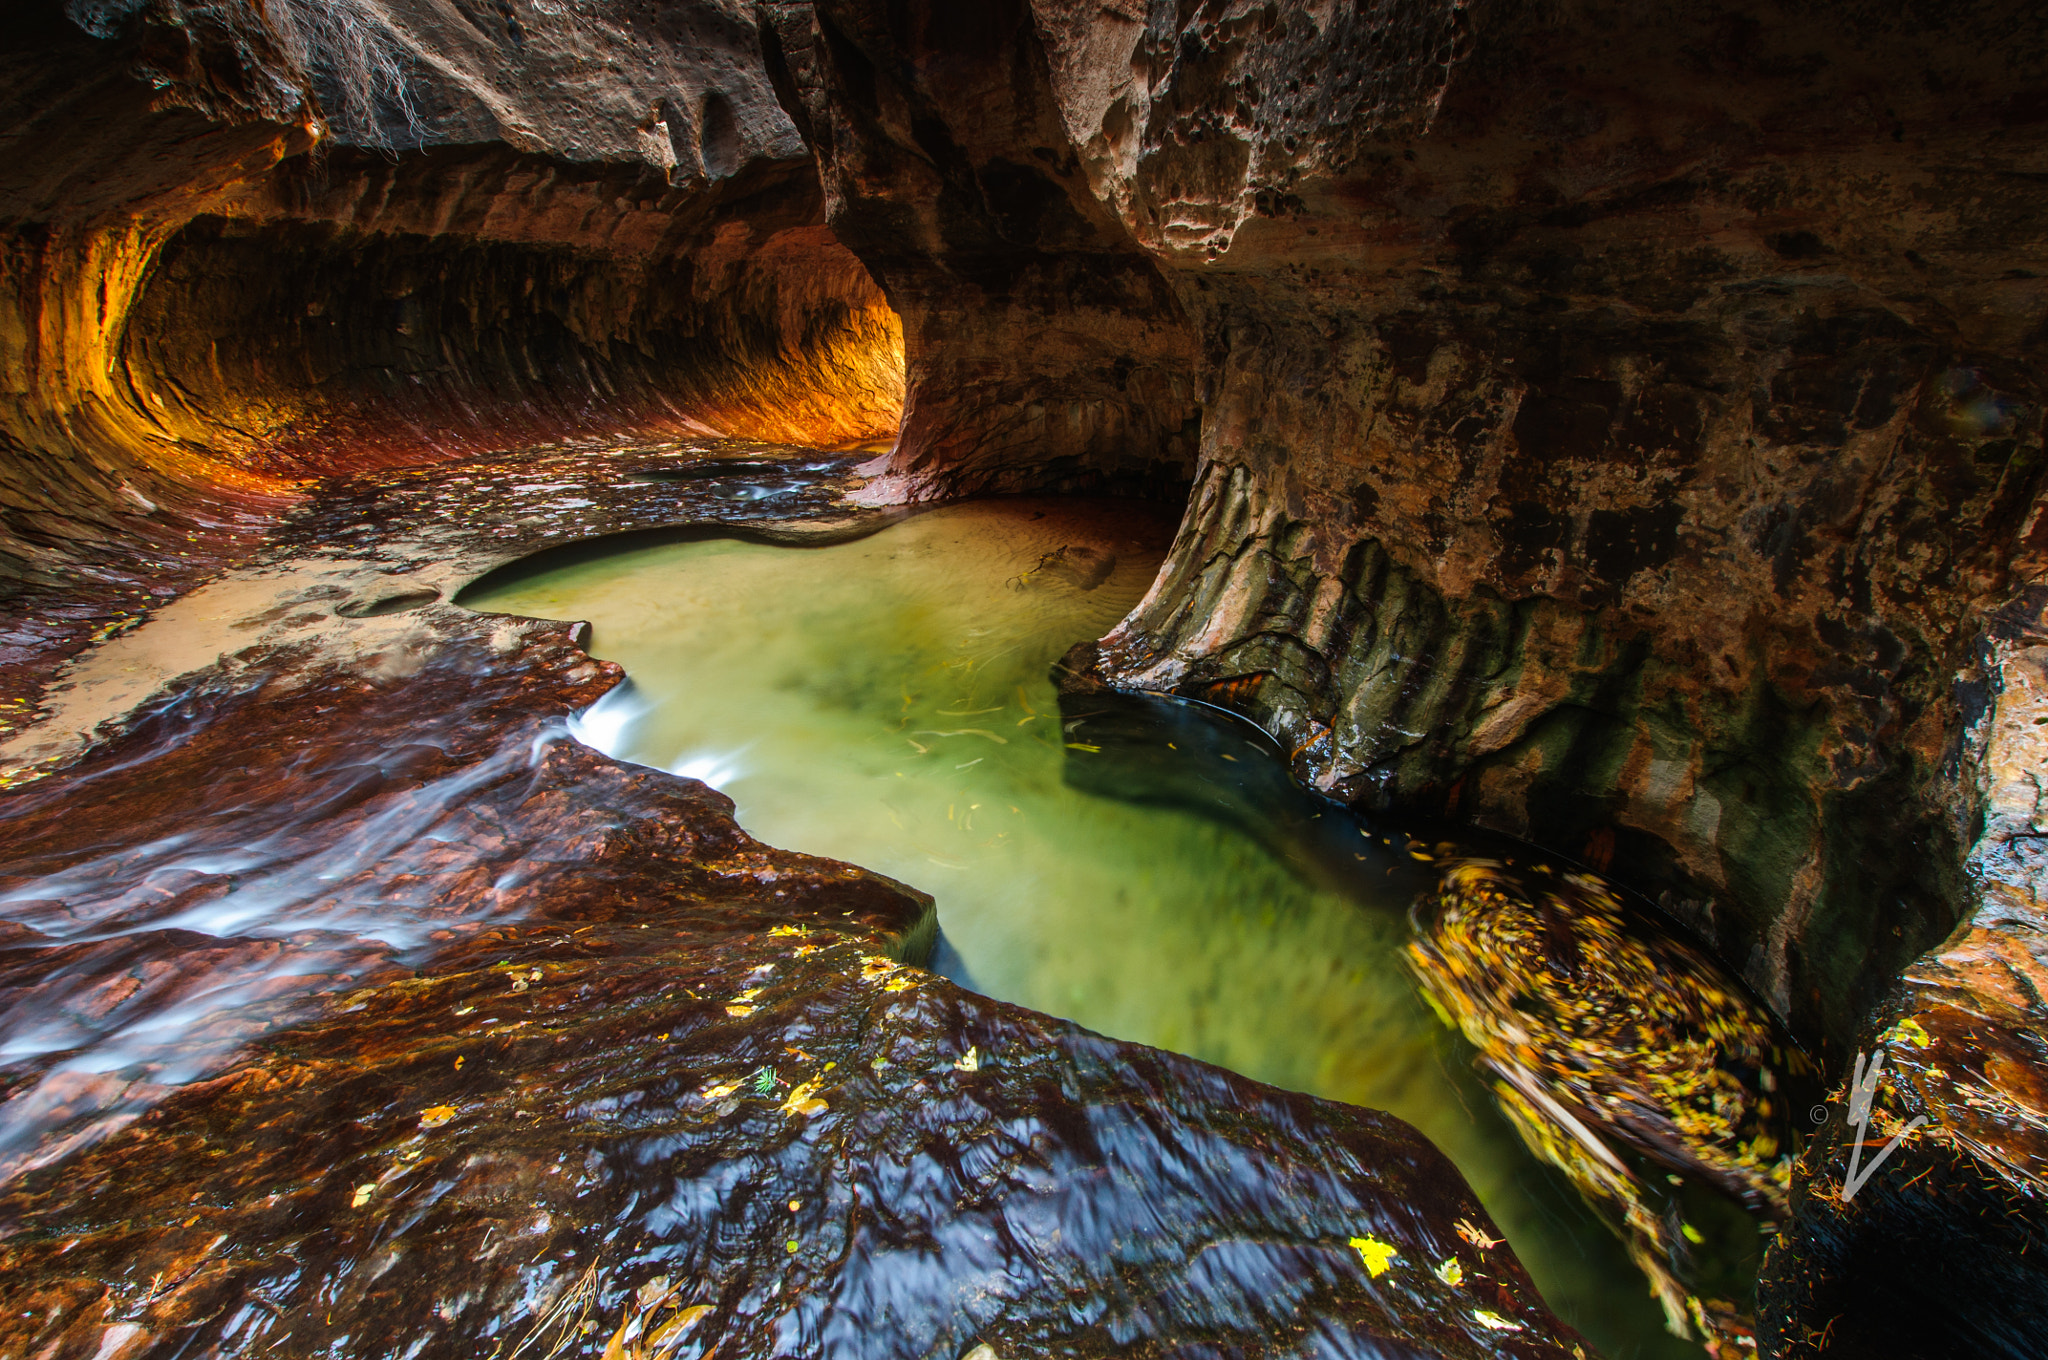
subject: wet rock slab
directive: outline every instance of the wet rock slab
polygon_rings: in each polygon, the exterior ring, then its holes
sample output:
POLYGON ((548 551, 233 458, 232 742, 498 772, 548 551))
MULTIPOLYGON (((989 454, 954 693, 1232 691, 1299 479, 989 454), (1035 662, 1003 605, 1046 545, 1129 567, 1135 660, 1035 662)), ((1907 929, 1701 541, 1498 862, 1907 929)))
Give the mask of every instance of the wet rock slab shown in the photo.
MULTIPOLYGON (((240 578, 202 589, 236 586, 238 647, 109 720, 82 755, 55 744, 0 806, 0 1017, 13 1056, 0 1072, 0 1355, 120 1357, 209 1355, 960 1355, 965 1354, 1563 1356, 1576 1349, 1503 1245, 1453 1166, 1399 1120, 1278 1090, 974 995, 903 962, 929 941, 930 901, 878 875, 754 843, 703 784, 613 762, 572 740, 565 719, 619 678, 578 649, 576 625, 477 616, 442 602, 342 613, 376 575, 427 583, 442 596, 512 556, 571 537, 689 522, 774 526, 711 479, 627 480, 686 451, 582 449, 334 485, 240 578)), ((784 533, 842 534, 841 459, 788 471, 784 533)), ((55 712, 90 713, 91 653, 52 696, 55 712)), ((147 650, 152 629, 187 626, 175 603, 121 641, 147 650)))

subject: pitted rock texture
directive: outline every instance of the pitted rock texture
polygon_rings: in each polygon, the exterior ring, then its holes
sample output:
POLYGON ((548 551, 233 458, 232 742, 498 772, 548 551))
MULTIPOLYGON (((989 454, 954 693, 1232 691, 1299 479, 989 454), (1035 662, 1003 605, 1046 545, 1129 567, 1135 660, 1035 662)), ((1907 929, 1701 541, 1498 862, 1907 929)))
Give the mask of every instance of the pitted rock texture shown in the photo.
MULTIPOLYGON (((734 825, 729 800, 693 781, 616 763, 568 739, 563 720, 618 678, 574 646, 577 624, 476 615, 446 603, 351 613, 350 602, 452 596, 461 581, 540 546, 619 531, 733 531, 798 540, 860 532, 890 518, 844 504, 850 459, 730 445, 567 450, 362 476, 327 487, 256 563, 219 578, 107 646, 138 649, 237 603, 220 655, 168 682, 89 751, 7 795, 0 816, 11 847, 0 938, 0 1021, 72 1045, 4 1068, 0 1120, 19 1133, 0 1193, 0 1349, 47 1356, 710 1355, 1163 1355, 1572 1357, 1584 1347, 1544 1309, 1478 1204, 1442 1154, 1392 1117, 1294 1095, 977 996, 897 960, 930 946, 930 900, 864 870, 760 846, 734 825), (147 1058, 89 1080, 67 1059, 132 1044, 159 1020, 147 1058), (777 519, 727 492, 736 479, 779 488, 777 519)), ((70 671, 74 694, 94 676, 90 654, 70 671)))

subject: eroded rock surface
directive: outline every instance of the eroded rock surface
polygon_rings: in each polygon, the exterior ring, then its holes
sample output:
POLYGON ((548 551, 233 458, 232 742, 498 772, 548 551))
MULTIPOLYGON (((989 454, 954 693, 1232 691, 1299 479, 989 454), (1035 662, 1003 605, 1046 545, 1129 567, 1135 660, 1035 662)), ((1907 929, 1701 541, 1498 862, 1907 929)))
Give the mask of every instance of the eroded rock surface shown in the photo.
POLYGON ((206 4, 169 0, 33 0, 0 40, 0 580, 20 606, 0 642, 0 730, 27 718, 50 665, 224 564, 243 560, 308 476, 622 429, 854 444, 892 433, 901 407, 900 330, 872 280, 826 229, 810 157, 770 90, 751 13, 730 4, 458 7, 401 0, 206 4))
MULTIPOLYGON (((1895 971, 1957 919, 1965 847, 1944 769, 1961 733, 1951 686, 1987 611, 2038 570, 2039 400, 2030 364, 2041 286, 2019 263, 2037 244, 2030 174, 2041 147, 2023 97, 2041 26, 1984 14, 1964 25, 1841 11, 1639 9, 1622 21, 1505 6, 1386 6, 1353 16, 1282 5, 1182 12, 1012 4, 1000 57, 953 47, 879 7, 835 0, 810 7, 832 130, 814 134, 826 175, 855 183, 830 204, 835 224, 913 197, 868 173, 902 135, 861 121, 888 81, 964 80, 966 65, 1059 111, 1031 182, 1065 202, 1078 178, 1122 229, 1123 254, 1171 287, 1151 315, 1189 327, 1200 347, 1202 465, 1188 520, 1159 590, 1108 643, 1103 667, 1118 684, 1226 695, 1284 737, 1318 787, 1368 804, 1435 804, 1565 849, 1585 847, 1626 875, 1673 884, 1669 904, 1717 944, 1812 1040, 1840 1044, 1895 971), (1904 835, 1925 848, 1911 858, 1872 853, 1904 835), (1968 70, 1968 100, 1942 95, 1968 70)), ((911 424, 887 467, 909 487, 946 485, 948 453, 911 424)), ((1000 214, 985 151, 977 221, 1068 260, 1099 257, 1000 214)), ((912 127, 959 142, 1013 132, 976 104, 954 100, 912 127)), ((950 333, 910 343, 914 412, 926 374, 969 341, 950 333)), ((959 232, 924 232, 960 268, 959 232)))
MULTIPOLYGON (((784 91, 824 169, 830 221, 901 225, 873 266, 926 281, 967 274, 989 236, 1047 273, 1121 253, 1128 276, 1164 281, 1152 333, 1192 344, 1201 451, 1188 518, 1156 590, 1102 646, 1094 668, 1108 683, 1194 694, 1250 713, 1282 739, 1304 780, 1349 801, 1474 818, 1652 886, 1843 1076, 1874 1012, 1920 1015, 1937 992, 1962 1007, 1927 1030, 1974 1033, 1984 1053, 2029 1050, 2038 1012, 2038 810, 2012 760, 1986 754, 1983 724, 2031 722, 2005 617, 2042 576, 2043 111, 2037 79, 2048 23, 2018 4, 1933 13, 1844 2, 1818 6, 1092 5, 1020 0, 983 7, 971 42, 929 18, 866 0, 769 6, 796 79, 784 91), (950 166, 949 219, 914 175, 889 176, 910 146, 950 166), (1048 217, 1013 212, 1019 163, 1048 217), (1000 90, 1000 108, 938 90, 1000 90)), ((1936 1067, 1923 1108, 1952 1122, 1940 1145, 1997 1185, 2039 1181, 2032 1115, 1986 1142, 1969 1133, 1984 1108, 2034 1109, 2018 1057, 1936 1067)), ((982 453, 1011 417, 906 429, 873 491, 914 499, 989 481, 982 453)), ((908 329, 909 409, 947 398, 956 362, 992 390, 1029 363, 989 371, 977 349, 984 335, 908 329)), ((1089 334, 1093 295, 1075 294, 1063 316, 1089 334)), ((1833 1216, 1822 1195, 1800 1201, 1816 1235, 1833 1216)), ((1097 393, 1125 412, 1150 409, 1142 393, 1097 393)), ((1048 411, 1081 389, 1054 383, 1037 395, 1048 411)), ((1847 1255, 1818 1271, 1838 1284, 1856 1269, 1847 1255)))
MULTIPOLYGON (((17 1117, 0 1205, 0 1347, 49 1357, 265 1354, 658 1354, 1152 1354, 1571 1356, 1579 1344, 1545 1309, 1448 1161, 1392 1117, 1298 1096, 988 1000, 895 960, 929 945, 929 900, 860 869, 762 847, 736 828, 728 800, 695 782, 618 764, 568 739, 563 719, 618 678, 573 646, 574 625, 479 616, 423 597, 541 545, 654 524, 827 537, 887 519, 840 503, 849 458, 772 461, 761 448, 655 446, 366 476, 330 488, 265 558, 184 599, 114 643, 138 649, 237 582, 245 647, 173 680, 82 758, 23 786, 0 809, 10 846, 0 973, 10 1026, 50 1028, 47 1051, 8 1067, 0 1118, 17 1117), (731 477, 773 481, 786 492, 776 520, 720 490, 731 477), (118 1070, 98 1060, 150 1040, 118 1070), (344 609, 387 597, 411 609, 344 609)), ((67 674, 90 688, 91 655, 67 674)))

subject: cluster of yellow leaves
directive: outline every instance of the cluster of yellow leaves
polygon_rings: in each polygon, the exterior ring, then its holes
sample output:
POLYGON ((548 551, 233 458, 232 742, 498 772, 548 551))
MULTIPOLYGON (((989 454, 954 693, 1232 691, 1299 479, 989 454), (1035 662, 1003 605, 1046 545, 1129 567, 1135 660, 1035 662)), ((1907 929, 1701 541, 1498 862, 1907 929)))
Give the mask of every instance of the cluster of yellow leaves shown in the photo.
POLYGON ((901 992, 915 985, 917 975, 911 970, 905 969, 894 961, 877 956, 863 956, 861 976, 863 981, 871 982, 880 979, 887 979, 882 985, 885 992, 901 992))
POLYGON ((1889 1045, 1905 1042, 1921 1048, 1929 1047, 1931 1040, 1925 1028, 1910 1016, 1897 1021, 1879 1036, 1879 1043, 1889 1045))
POLYGON ((608 1341, 602 1360, 658 1360, 674 1351, 703 1318, 715 1311, 711 1305, 680 1306, 678 1300, 683 1287, 660 1275, 642 1285, 626 1305, 621 1324, 608 1341))
POLYGON ((1608 1140, 1627 1144, 1674 1172, 1741 1186, 1748 1198, 1782 1214, 1792 1161, 1781 1136, 1785 1113, 1776 1074, 1802 1068, 1798 1055, 1780 1047, 1767 1015, 1697 950, 1629 920, 1613 890, 1595 875, 1558 874, 1539 864, 1520 876, 1495 861, 1462 857, 1449 845, 1428 856, 1442 868, 1433 911, 1405 952, 1431 1006, 1479 1050, 1479 1065, 1497 1075, 1493 1088, 1501 1108, 1533 1153, 1565 1171, 1589 1203, 1619 1214, 1630 1256, 1648 1277, 1675 1334, 1685 1335, 1684 1290, 1674 1273, 1698 1231, 1658 1213, 1608 1140), (1658 1119, 1622 1118, 1628 1111, 1651 1112, 1658 1119))

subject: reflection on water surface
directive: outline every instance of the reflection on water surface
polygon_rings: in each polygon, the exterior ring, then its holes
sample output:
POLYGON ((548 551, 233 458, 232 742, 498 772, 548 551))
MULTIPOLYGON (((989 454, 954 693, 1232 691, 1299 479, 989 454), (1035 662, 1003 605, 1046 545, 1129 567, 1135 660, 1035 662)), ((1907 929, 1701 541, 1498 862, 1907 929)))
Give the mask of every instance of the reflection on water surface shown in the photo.
POLYGON ((1495 1111, 1460 1041, 1428 1014, 1401 962, 1409 904, 1422 882, 1401 835, 1360 825, 1293 788, 1255 729, 1190 705, 1085 696, 1062 709, 1047 670, 1073 643, 1102 635, 1137 602, 1153 578, 1170 532, 1149 508, 1112 503, 1000 501, 936 509, 854 543, 800 549, 718 539, 542 557, 467 591, 462 603, 486 611, 590 620, 594 654, 623 663, 633 680, 580 718, 580 735, 613 755, 712 782, 735 800, 742 825, 768 843, 863 864, 933 894, 945 933, 938 967, 979 992, 1065 1017, 1098 1031, 1196 1056, 1276 1085, 1393 1112, 1418 1127, 1459 1164, 1556 1310, 1612 1357, 1700 1354, 1662 1332, 1661 1315, 1620 1248, 1552 1170, 1534 1161, 1495 1111))

